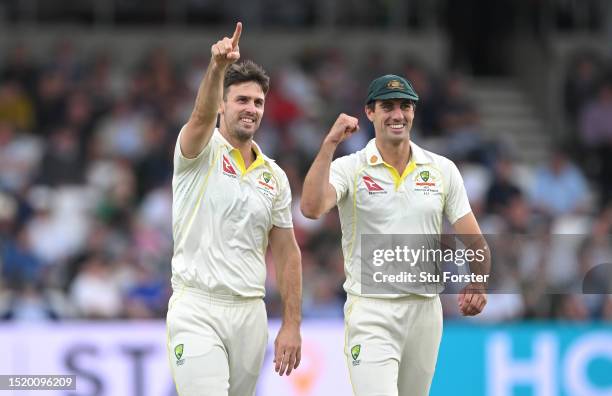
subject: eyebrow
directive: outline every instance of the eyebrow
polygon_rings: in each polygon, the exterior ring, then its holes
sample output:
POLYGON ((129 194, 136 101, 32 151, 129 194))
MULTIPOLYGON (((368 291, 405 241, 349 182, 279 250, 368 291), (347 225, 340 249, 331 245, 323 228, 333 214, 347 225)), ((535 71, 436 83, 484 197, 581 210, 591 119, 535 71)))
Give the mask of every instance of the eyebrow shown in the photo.
POLYGON ((258 97, 253 97, 246 95, 238 95, 237 97, 236 95, 236 100, 243 100, 253 98, 254 101, 257 102, 264 102, 264 98, 258 97))

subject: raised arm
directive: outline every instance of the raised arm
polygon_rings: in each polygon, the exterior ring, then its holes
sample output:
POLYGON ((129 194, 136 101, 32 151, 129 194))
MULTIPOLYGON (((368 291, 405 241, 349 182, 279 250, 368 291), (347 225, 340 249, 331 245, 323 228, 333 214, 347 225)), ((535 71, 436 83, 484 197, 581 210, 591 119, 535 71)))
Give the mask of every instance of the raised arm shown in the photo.
POLYGON ((358 122, 357 118, 349 116, 341 113, 325 138, 318 153, 305 178, 303 188, 300 206, 302 212, 306 217, 314 219, 318 218, 336 205, 336 192, 333 186, 329 183, 330 175, 330 168, 335 150, 341 142, 358 130, 358 122))
POLYGON ((219 107, 223 93, 223 83, 225 72, 229 66, 240 58, 239 47, 239 41, 242 30, 242 23, 238 22, 232 38, 225 37, 211 47, 211 60, 199 87, 193 111, 180 137, 180 146, 183 155, 188 158, 194 158, 199 154, 209 141, 215 126, 219 107))

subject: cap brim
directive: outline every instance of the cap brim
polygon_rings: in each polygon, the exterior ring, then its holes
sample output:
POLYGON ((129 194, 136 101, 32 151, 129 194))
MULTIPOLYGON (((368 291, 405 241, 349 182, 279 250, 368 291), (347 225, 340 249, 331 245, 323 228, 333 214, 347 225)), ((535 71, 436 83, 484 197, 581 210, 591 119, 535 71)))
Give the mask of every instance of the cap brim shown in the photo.
POLYGON ((415 101, 419 100, 418 96, 408 94, 401 92, 388 92, 390 93, 383 94, 372 98, 369 102, 376 100, 397 99, 407 99, 415 101))

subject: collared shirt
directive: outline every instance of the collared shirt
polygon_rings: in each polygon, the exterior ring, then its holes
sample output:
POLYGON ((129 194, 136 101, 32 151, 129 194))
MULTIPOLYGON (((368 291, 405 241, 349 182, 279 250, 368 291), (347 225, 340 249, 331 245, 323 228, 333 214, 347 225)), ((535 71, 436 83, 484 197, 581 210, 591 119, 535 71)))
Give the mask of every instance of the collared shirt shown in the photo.
POLYGON ((247 170, 240 151, 233 147, 216 128, 208 144, 196 158, 190 159, 183 156, 180 147, 180 133, 175 146, 173 184, 173 224, 174 252, 172 260, 172 283, 175 290, 183 286, 198 288, 212 294, 251 297, 264 297, 266 272, 265 255, 268 244, 268 235, 273 226, 284 228, 292 228, 290 187, 286 174, 274 161, 264 155, 254 141, 253 148, 257 156, 247 170))
MULTIPOLYGON (((452 224, 471 211, 462 178, 455 164, 445 157, 429 152, 410 142, 412 157, 402 174, 384 161, 373 138, 365 148, 357 152, 337 159, 332 162, 329 181, 336 191, 338 207, 342 230, 342 244, 345 266, 346 280, 344 287, 347 292, 356 295, 361 295, 361 237, 365 234, 385 235, 396 234, 439 235, 442 230, 443 215, 452 224)), ((377 297, 395 297, 395 295, 380 295, 377 297)))

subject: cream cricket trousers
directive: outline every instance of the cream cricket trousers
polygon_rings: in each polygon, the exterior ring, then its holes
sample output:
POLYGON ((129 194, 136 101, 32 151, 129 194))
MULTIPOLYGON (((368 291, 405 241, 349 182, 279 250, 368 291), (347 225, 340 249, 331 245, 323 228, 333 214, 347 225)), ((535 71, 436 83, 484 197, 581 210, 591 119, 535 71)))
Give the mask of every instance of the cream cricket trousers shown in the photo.
POLYGON ((251 396, 255 394, 256 384, 263 362, 268 336, 267 318, 264 301, 260 298, 244 298, 240 297, 211 295, 196 289, 187 288, 174 292, 170 300, 167 317, 168 351, 172 374, 179 396, 251 396))
POLYGON ((424 396, 428 395, 434 373, 442 331, 442 307, 438 296, 432 298, 412 295, 396 299, 370 298, 354 296, 349 294, 344 308, 345 318, 345 352, 353 393, 357 396, 424 396))

